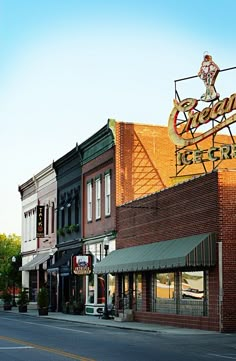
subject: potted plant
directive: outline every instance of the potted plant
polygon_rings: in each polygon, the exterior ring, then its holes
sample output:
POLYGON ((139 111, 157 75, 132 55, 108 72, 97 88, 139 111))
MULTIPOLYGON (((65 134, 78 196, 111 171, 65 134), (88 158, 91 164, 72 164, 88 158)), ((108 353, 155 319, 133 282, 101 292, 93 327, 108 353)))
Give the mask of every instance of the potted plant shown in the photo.
POLYGON ((71 233, 76 232, 80 231, 79 230, 79 225, 77 224, 72 224, 69 226, 70 228, 71 233))
POLYGON ((27 312, 27 305, 29 301, 28 295, 26 290, 25 289, 21 289, 19 293, 17 303, 19 312, 27 312))
POLYGON ((11 310, 12 306, 12 297, 11 293, 7 290, 5 290, 4 292, 3 290, 2 297, 4 304, 4 310, 11 310))
POLYGON ((65 236, 65 232, 64 228, 59 228, 57 231, 58 236, 65 236))
POLYGON ((73 304, 73 314, 79 315, 83 314, 84 310, 84 303, 80 301, 74 301, 73 304))
POLYGON ((65 227, 65 231, 68 235, 69 234, 71 233, 71 229, 69 225, 65 227))
POLYGON ((48 315, 49 300, 48 296, 48 292, 46 288, 44 287, 43 287, 39 290, 37 298, 38 311, 39 315, 48 315))

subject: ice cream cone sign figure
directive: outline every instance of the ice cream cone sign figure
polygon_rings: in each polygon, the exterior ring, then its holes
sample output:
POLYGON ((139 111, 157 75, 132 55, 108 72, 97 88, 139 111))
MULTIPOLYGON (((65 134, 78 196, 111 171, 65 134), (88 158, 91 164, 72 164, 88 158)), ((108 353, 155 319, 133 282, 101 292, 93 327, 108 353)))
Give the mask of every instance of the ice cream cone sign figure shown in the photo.
POLYGON ((204 54, 204 58, 201 65, 198 75, 203 81, 206 87, 206 92, 201 96, 201 100, 208 102, 212 101, 216 99, 220 96, 216 91, 214 86, 216 78, 218 74, 220 69, 219 68, 214 62, 212 59, 212 56, 208 54, 204 54))

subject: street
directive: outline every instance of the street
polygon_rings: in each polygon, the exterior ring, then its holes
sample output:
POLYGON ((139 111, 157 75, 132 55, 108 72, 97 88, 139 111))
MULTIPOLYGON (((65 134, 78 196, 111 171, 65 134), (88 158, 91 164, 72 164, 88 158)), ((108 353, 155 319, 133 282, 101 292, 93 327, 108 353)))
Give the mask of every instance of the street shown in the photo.
POLYGON ((232 334, 215 334, 209 333, 209 336, 203 335, 190 335, 164 334, 152 332, 145 332, 139 331, 97 326, 43 318, 27 317, 21 314, 13 313, 0 312, 0 361, 23 361, 27 360, 34 361, 43 361, 54 360, 63 361, 67 360, 96 361, 139 361, 143 360, 150 361, 167 361, 236 360, 236 335, 232 334))

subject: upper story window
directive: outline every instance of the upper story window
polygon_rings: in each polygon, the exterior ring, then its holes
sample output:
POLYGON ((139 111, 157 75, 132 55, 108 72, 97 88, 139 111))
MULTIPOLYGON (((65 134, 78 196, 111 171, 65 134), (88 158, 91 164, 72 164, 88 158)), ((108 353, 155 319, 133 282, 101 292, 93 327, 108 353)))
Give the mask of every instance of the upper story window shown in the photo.
POLYGON ((101 178, 99 178, 101 177, 97 178, 95 182, 96 188, 96 219, 100 219, 101 217, 101 178))
POLYGON ((111 173, 110 171, 105 174, 105 216, 109 216, 111 213, 111 173))
POLYGON ((51 211, 51 232, 54 233, 55 229, 55 206, 54 202, 52 202, 51 211))
POLYGON ((88 222, 92 221, 92 181, 89 181, 87 184, 87 220, 88 222))

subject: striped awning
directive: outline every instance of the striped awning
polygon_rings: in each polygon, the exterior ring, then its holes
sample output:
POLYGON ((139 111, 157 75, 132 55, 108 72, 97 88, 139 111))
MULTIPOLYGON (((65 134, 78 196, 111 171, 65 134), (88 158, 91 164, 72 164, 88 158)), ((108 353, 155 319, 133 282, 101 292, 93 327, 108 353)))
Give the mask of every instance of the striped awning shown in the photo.
POLYGON ((98 274, 107 273, 136 272, 136 271, 155 270, 174 269, 194 267, 205 267, 214 266, 216 261, 216 238, 214 233, 206 233, 182 238, 164 241, 137 246, 120 249, 112 252, 100 262, 95 265, 94 272, 98 274))
POLYGON ((21 271, 26 271, 35 270, 39 269, 40 264, 42 264, 47 261, 50 257, 51 256, 51 252, 53 252, 53 255, 56 251, 57 250, 53 250, 51 251, 38 253, 33 259, 24 265, 23 265, 18 269, 21 271))

